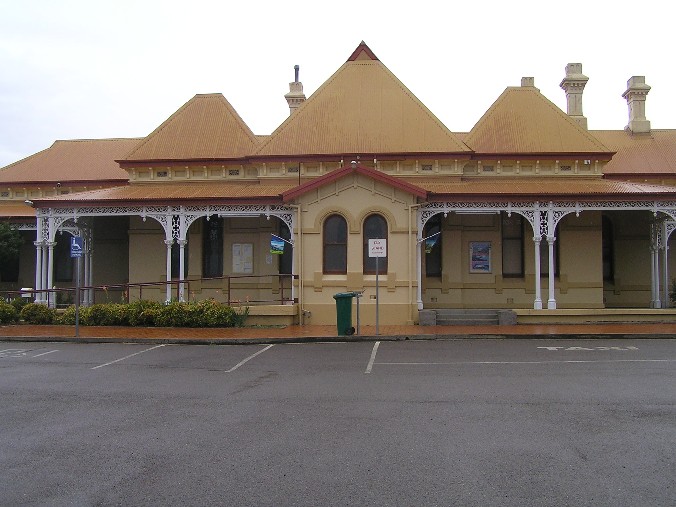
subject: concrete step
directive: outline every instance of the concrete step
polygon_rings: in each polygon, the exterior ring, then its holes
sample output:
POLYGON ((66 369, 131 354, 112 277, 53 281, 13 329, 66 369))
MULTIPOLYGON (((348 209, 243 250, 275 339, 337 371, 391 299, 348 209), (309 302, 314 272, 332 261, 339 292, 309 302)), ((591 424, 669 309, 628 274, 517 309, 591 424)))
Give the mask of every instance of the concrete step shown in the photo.
POLYGON ((497 311, 488 309, 441 309, 436 311, 436 324, 447 326, 474 325, 478 326, 485 325, 498 325, 499 319, 497 311))

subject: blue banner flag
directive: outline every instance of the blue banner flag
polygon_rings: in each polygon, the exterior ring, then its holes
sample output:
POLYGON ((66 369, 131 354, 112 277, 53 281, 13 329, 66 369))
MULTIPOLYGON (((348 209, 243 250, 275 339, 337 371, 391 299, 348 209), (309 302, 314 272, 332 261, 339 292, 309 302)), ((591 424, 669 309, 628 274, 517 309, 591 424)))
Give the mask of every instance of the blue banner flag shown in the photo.
POLYGON ((276 236, 272 235, 270 245, 270 253, 280 255, 284 253, 284 240, 276 236))

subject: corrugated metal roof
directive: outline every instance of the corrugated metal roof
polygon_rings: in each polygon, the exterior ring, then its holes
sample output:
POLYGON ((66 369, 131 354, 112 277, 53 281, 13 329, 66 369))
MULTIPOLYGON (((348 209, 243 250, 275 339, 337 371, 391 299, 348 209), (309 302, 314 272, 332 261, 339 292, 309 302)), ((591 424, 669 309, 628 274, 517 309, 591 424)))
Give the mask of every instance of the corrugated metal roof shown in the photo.
POLYGON ((115 160, 124 156, 138 143, 139 139, 104 139, 102 140, 59 140, 47 149, 0 169, 0 183, 6 183, 12 185, 23 183, 38 183, 47 182, 51 183, 77 181, 117 180, 124 181, 128 180, 128 173, 119 167, 115 160))
POLYGON ((359 51, 359 58, 347 62, 287 119, 255 153, 260 156, 294 156, 314 154, 355 154, 469 152, 468 148, 452 133, 379 61, 374 59, 365 51, 359 51))
POLYGON ((606 130, 591 132, 607 146, 616 153, 611 160, 604 168, 604 174, 665 174, 676 175, 676 130, 653 130, 649 133, 643 134, 633 134, 629 131, 610 131, 606 130))
POLYGON ((35 209, 23 203, 19 204, 14 203, 10 204, 0 203, 0 217, 7 218, 35 218, 36 214, 35 209))
POLYGON ((608 148, 545 97, 534 87, 510 87, 505 90, 464 139, 465 143, 477 153, 516 154, 550 154, 611 152, 608 148))
POLYGON ((139 184, 75 193, 63 196, 39 199, 32 199, 36 204, 47 202, 54 203, 87 202, 98 201, 102 203, 110 201, 126 201, 133 202, 183 200, 187 201, 214 200, 240 200, 268 198, 275 200, 281 200, 282 193, 296 186, 298 182, 279 182, 268 184, 219 182, 182 183, 167 183, 139 184))
POLYGON ((676 188, 667 186, 634 183, 622 181, 597 179, 541 178, 537 179, 530 178, 526 179, 477 179, 449 182, 408 180, 436 195, 499 196, 507 197, 512 195, 540 197, 545 196, 586 196, 597 195, 620 196, 663 195, 671 198, 676 197, 676 188))
POLYGON ((222 94, 200 94, 192 98, 148 136, 126 157, 124 161, 179 160, 203 160, 240 158, 250 155, 261 143, 222 94))

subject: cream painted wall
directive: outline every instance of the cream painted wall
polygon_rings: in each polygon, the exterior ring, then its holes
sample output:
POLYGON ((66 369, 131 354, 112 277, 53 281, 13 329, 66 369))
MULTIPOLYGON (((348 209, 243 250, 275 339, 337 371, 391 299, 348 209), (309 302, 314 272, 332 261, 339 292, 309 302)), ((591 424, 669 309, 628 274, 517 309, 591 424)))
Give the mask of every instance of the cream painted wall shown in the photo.
POLYGON ((409 206, 415 204, 415 198, 408 193, 359 174, 352 174, 307 193, 300 197, 303 250, 303 262, 299 272, 303 286, 302 301, 306 316, 305 322, 313 324, 335 324, 336 316, 334 294, 347 291, 365 291, 360 303, 361 323, 365 325, 375 324, 375 275, 363 275, 363 247, 362 224, 370 214, 377 213, 383 216, 388 224, 388 274, 379 276, 379 316, 381 324, 401 324, 414 321, 418 317, 415 302, 415 264, 410 261, 410 255, 415 255, 415 209, 411 217, 412 232, 409 236, 409 206), (348 223, 347 274, 323 274, 323 238, 322 234, 324 219, 335 213, 342 215, 348 223))

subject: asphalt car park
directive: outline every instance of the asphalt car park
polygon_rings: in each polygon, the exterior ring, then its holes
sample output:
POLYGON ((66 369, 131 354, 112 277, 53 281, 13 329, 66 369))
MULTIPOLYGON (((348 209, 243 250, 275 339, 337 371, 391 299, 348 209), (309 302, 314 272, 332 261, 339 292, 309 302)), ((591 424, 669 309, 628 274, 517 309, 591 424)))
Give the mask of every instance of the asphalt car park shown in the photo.
POLYGON ((676 475, 676 340, 485 340, 420 341, 207 346, 0 342, 0 470, 0 504, 11 505, 345 505, 670 505, 676 497, 673 480, 676 475))

